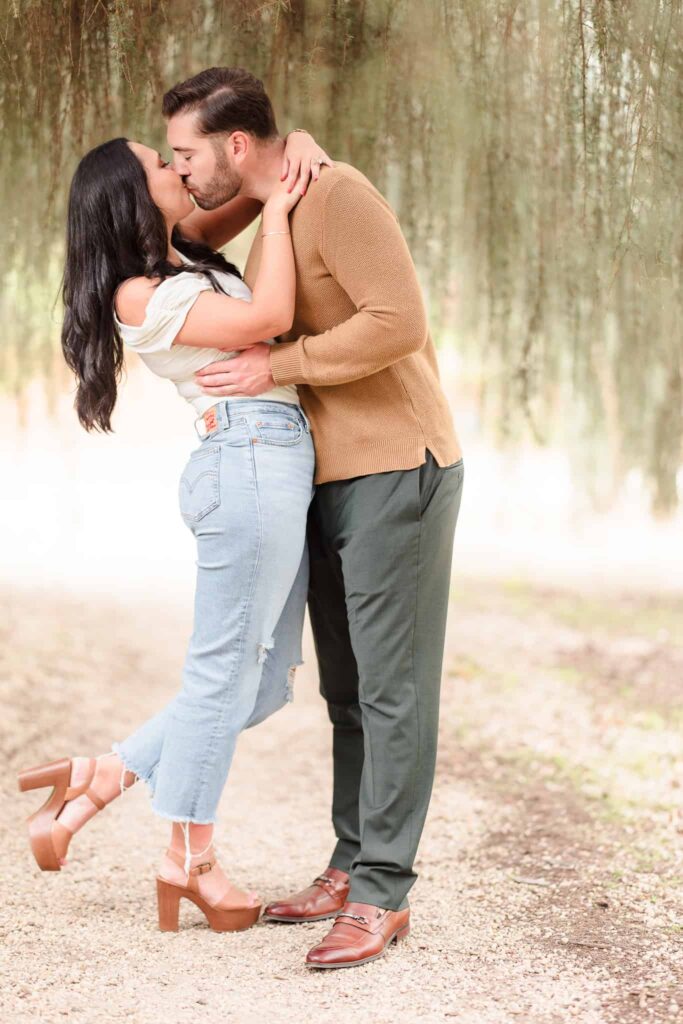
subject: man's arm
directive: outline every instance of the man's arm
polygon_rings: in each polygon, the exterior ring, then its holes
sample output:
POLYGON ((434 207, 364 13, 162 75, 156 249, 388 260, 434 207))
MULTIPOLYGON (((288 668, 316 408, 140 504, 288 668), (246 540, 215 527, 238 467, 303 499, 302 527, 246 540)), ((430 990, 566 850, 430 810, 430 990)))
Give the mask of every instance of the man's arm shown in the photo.
POLYGON ((293 342, 276 344, 270 348, 270 369, 276 385, 305 383, 320 386, 341 384, 373 374, 424 347, 429 331, 422 293, 408 248, 394 213, 363 183, 340 177, 330 189, 324 210, 320 245, 321 255, 331 274, 348 295, 358 311, 349 319, 319 335, 305 335, 293 342))

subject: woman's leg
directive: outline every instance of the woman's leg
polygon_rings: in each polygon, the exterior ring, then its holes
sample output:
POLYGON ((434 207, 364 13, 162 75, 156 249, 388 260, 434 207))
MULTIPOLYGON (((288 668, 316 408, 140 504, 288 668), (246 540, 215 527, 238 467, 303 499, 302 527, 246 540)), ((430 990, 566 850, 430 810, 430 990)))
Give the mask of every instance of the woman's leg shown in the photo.
MULTIPOLYGON (((306 513, 313 491, 314 456, 310 433, 299 416, 300 432, 286 435, 283 428, 292 428, 291 415, 271 410, 242 418, 221 432, 220 439, 199 448, 191 458, 181 480, 181 508, 198 541, 198 569, 194 627, 184 671, 183 688, 174 701, 98 762, 97 775, 107 802, 141 776, 151 786, 156 812, 180 823, 192 823, 181 833, 174 829, 171 845, 175 848, 182 833, 187 856, 204 847, 240 729, 260 721, 287 701, 295 666, 301 663, 301 640, 308 574, 305 540, 306 513)), ((65 809, 73 832, 95 813, 95 806, 80 807, 83 798, 69 802, 65 809)), ((80 759, 75 759, 73 772, 77 777, 80 759)))
MULTIPOLYGON (((297 575, 273 634, 274 645, 263 664, 260 683, 253 712, 243 728, 249 728, 263 721, 293 699, 294 672, 302 662, 302 635, 308 587, 308 550, 305 546, 297 575)), ((212 845, 214 825, 190 824, 186 831, 181 823, 173 823, 169 847, 185 859, 189 849, 191 854, 190 867, 201 863, 205 853, 212 845)), ((213 871, 201 879, 202 895, 211 902, 218 902, 224 908, 249 905, 249 895, 253 906, 259 899, 254 893, 246 894, 235 886, 226 888, 223 872, 213 871)), ((183 884, 185 879, 183 869, 165 856, 159 869, 162 877, 177 884, 183 884)))
MULTIPOLYGON (((309 579, 308 549, 305 545, 297 575, 273 634, 274 645, 262 667, 261 679, 254 708, 244 728, 250 728, 260 723, 293 699, 295 669, 302 664, 302 638, 309 579)), ((214 825, 191 824, 189 830, 189 843, 193 864, 212 843, 214 825)), ((120 776, 122 761, 115 755, 107 761, 106 776, 108 781, 104 788, 111 788, 117 796, 121 783, 120 776)), ((184 832, 181 823, 173 823, 169 846, 184 857, 187 852, 188 833, 184 832)), ((158 737, 158 743, 161 750, 166 720, 170 710, 169 705, 146 724, 158 737)), ((161 868, 168 881, 182 882, 181 874, 167 858, 161 868)), ((137 778, 130 772, 126 772, 124 785, 127 789, 137 778)), ((245 902, 236 888, 232 895, 236 906, 245 902)), ((207 877, 205 885, 218 881, 218 875, 211 880, 207 877)), ((229 901, 221 898, 222 905, 230 905, 229 901)), ((152 779, 157 773, 155 764, 152 779)), ((83 822, 89 819, 83 816, 83 822)), ((84 758, 84 769, 87 764, 84 758)))
MULTIPOLYGON (((244 728, 250 728, 260 723, 292 700, 296 668, 302 664, 302 637, 308 591, 309 571, 308 548, 304 542, 304 549, 296 576, 273 634, 273 647, 267 651, 262 664, 261 678, 253 710, 244 728)), ((171 702, 142 726, 144 733, 144 745, 155 751, 157 760, 149 767, 147 781, 153 793, 163 741, 173 704, 171 702)), ((126 762, 131 763, 130 757, 126 753, 126 762)), ((146 778, 140 771, 137 777, 146 778)))
POLYGON ((175 821, 211 825, 240 730, 286 701, 288 669, 300 661, 300 636, 306 596, 305 522, 311 496, 314 456, 308 429, 284 433, 292 417, 270 409, 243 418, 195 453, 183 475, 187 487, 181 486, 181 507, 198 541, 198 565, 194 628, 185 665, 182 690, 170 705, 117 747, 127 767, 146 780, 154 792, 154 811, 175 821), (278 673, 277 665, 285 654, 287 674, 278 673), (273 684, 261 690, 263 671, 273 684))
POLYGON ((296 668, 302 664, 302 637, 308 589, 309 570, 308 549, 305 545, 297 575, 273 634, 274 645, 262 667, 262 674, 254 708, 244 728, 250 728, 260 723, 294 698, 294 684, 296 668))

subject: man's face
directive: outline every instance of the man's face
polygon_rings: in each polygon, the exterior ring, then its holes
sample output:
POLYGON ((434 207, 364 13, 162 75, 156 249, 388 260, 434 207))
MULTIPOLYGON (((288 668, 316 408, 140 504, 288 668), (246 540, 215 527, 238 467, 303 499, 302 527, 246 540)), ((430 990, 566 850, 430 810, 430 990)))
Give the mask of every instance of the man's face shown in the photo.
POLYGON ((199 207, 206 210, 216 209, 240 193, 243 180, 238 170, 244 156, 241 138, 244 133, 233 133, 229 136, 220 135, 210 136, 199 134, 196 129, 196 115, 192 113, 180 113, 169 119, 167 127, 167 141, 174 154, 174 169, 181 175, 190 193, 199 207))

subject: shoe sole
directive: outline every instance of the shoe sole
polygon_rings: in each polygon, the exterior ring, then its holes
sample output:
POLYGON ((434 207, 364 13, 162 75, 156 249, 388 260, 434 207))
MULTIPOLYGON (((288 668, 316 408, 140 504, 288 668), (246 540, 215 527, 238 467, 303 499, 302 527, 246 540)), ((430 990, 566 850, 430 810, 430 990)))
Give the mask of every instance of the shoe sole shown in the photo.
POLYGON ((216 932, 231 932, 244 931, 256 924, 261 912, 261 904, 252 907, 221 909, 208 904, 199 894, 186 888, 157 877, 158 920, 160 932, 178 932, 180 901, 185 899, 195 904, 204 914, 211 929, 216 932))
POLYGON ((305 923, 331 919, 337 916, 335 911, 334 913, 315 916, 303 917, 292 917, 268 914, 262 916, 262 921, 268 921, 284 923, 305 923))
POLYGON ((410 932, 410 925, 406 925, 399 929, 387 941, 383 950, 378 953, 360 960, 340 963, 325 963, 305 962, 305 967, 316 969, 325 969, 348 968, 359 966, 375 960, 385 955, 389 947, 392 943, 396 943, 407 938, 410 932))

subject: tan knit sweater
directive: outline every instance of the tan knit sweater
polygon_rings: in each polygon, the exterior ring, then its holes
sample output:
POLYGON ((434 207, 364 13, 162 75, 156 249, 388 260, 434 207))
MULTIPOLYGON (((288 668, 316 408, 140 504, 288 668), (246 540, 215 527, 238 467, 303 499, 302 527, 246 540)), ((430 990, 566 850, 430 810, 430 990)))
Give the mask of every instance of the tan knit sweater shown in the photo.
MULTIPOLYGON (((448 404, 440 385, 437 359, 413 262, 395 214, 385 199, 363 174, 346 163, 337 162, 334 168, 323 166, 319 180, 311 185, 290 216, 297 282, 293 328, 271 351, 271 368, 276 385, 297 384, 302 407, 310 419, 316 454, 315 484, 393 470, 415 468, 424 462, 427 447, 442 467, 457 461, 461 455, 448 404)), ((264 242, 258 230, 245 267, 244 280, 253 288, 264 242)))

